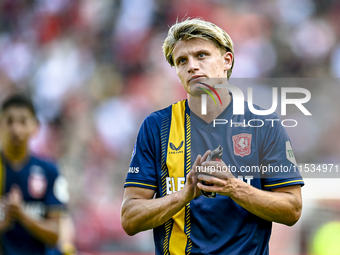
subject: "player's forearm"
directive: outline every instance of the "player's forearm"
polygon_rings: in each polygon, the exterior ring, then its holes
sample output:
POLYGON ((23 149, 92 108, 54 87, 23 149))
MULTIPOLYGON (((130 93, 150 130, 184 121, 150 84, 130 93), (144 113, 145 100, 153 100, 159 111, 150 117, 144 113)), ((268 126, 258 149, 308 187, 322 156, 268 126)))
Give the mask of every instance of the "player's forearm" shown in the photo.
POLYGON ((290 226, 294 225, 300 217, 301 213, 302 205, 301 201, 299 197, 292 193, 280 192, 272 192, 260 190, 239 180, 235 179, 233 183, 234 183, 235 187, 234 191, 230 197, 238 204, 247 210, 261 218, 266 220, 284 224, 290 226))
POLYGON ((185 206, 187 202, 182 198, 181 191, 168 195, 162 198, 152 199, 131 199, 124 201, 122 205, 121 218, 122 227, 128 235, 133 235, 139 232, 154 228, 159 226, 163 224, 167 221, 178 212, 185 206))
POLYGON ((52 246, 56 244, 58 240, 58 234, 59 230, 58 227, 58 219, 47 219, 43 221, 36 221, 24 214, 22 214, 19 220, 19 223, 29 232, 36 238, 47 245, 48 245, 52 246))

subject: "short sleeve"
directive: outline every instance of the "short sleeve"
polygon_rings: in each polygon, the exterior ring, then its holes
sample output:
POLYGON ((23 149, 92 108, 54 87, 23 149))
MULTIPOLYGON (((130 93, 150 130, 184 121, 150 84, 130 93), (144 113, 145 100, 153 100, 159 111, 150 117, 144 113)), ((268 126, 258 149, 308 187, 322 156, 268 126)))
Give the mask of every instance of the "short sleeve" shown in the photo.
POLYGON ((46 172, 48 180, 48 185, 47 190, 44 201, 45 205, 50 209, 48 210, 55 208, 61 209, 65 209, 65 206, 68 202, 69 198, 68 187, 67 182, 65 177, 59 174, 57 167, 53 165, 48 165, 46 172))
POLYGON ((145 119, 139 131, 137 138, 135 142, 134 148, 132 153, 130 165, 124 187, 132 186, 145 188, 149 189, 156 190, 157 186, 156 169, 156 151, 155 144, 157 133, 157 125, 156 121, 149 117, 145 119))
MULTIPOLYGON (((281 122, 274 122, 276 123, 269 122, 270 124, 265 128, 263 133, 261 133, 261 139, 262 141, 260 149, 260 165, 262 170, 263 186, 264 189, 269 190, 276 188, 293 185, 299 185, 303 186, 304 184, 303 180, 296 166, 296 161, 291 142, 285 128, 281 124, 281 122)), ((277 115, 272 119, 280 119, 277 115)))

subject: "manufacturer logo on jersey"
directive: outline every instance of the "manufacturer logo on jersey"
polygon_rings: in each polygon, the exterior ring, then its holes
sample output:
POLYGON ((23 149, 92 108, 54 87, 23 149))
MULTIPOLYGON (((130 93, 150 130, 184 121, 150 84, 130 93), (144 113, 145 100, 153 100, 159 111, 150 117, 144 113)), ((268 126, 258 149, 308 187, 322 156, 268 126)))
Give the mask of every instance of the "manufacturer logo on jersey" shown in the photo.
POLYGON ((233 143, 234 153, 236 156, 240 156, 243 157, 249 155, 251 152, 251 142, 252 136, 251 134, 243 133, 241 134, 235 135, 232 137, 233 143))
POLYGON ((47 189, 47 180, 44 174, 44 173, 43 169, 39 166, 32 166, 30 169, 30 174, 28 178, 28 192, 32 198, 38 199, 42 198, 45 194, 47 189))
POLYGON ((169 154, 176 154, 183 153, 183 150, 181 150, 183 146, 184 142, 185 141, 181 141, 180 145, 177 147, 171 142, 170 143, 170 147, 172 151, 169 152, 169 154))

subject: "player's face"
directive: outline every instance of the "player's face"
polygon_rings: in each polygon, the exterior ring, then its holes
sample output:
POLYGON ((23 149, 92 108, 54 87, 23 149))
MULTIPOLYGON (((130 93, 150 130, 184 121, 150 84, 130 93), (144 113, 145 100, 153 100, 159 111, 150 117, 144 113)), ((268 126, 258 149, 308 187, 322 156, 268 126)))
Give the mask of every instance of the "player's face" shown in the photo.
MULTIPOLYGON (((199 94, 202 92, 197 88, 202 86, 198 82, 207 80, 207 78, 227 78, 227 71, 232 67, 232 54, 228 52, 221 54, 221 50, 211 41, 198 38, 194 38, 187 41, 180 41, 175 45, 175 49, 173 53, 173 58, 177 74, 183 86, 187 93, 193 95, 199 94)), ((215 84, 209 84, 213 86, 215 84)))
POLYGON ((2 144, 4 147, 9 145, 14 146, 26 146, 28 143, 31 136, 33 135, 37 128, 37 121, 29 110, 25 108, 21 107, 10 107, 2 113, 0 117, 1 139, 2 144))

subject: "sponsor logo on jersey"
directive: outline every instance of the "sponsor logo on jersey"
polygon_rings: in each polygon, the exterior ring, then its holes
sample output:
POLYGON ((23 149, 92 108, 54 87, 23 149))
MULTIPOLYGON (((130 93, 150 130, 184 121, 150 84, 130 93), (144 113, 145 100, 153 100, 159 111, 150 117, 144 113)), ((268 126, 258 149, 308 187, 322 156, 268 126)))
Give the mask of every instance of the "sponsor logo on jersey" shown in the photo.
POLYGON ((167 195, 174 193, 178 191, 179 191, 184 188, 185 182, 185 177, 166 177, 166 189, 167 195))
MULTIPOLYGON (((43 202, 39 201, 23 201, 20 207, 26 215, 35 220, 40 221, 44 219, 45 219, 46 213, 46 207, 43 202)), ((5 211, 3 202, 0 202, 0 221, 2 221, 5 219, 6 213, 5 211)))
MULTIPOLYGON (((169 195, 176 192, 181 190, 184 188, 186 180, 185 177, 166 177, 166 191, 167 195, 169 195)), ((237 175, 236 178, 245 182, 251 186, 254 178, 252 175, 247 175, 245 176, 241 175, 237 175)))
POLYGON ((290 141, 286 141, 286 157, 292 164, 297 165, 296 159, 294 155, 294 154, 290 141))
POLYGON ((139 173, 139 167, 129 167, 128 173, 139 173))
POLYGON ((43 198, 45 194, 47 189, 47 180, 43 170, 40 166, 33 165, 30 169, 30 174, 28 178, 28 192, 32 198, 38 199, 43 198))
POLYGON ((39 221, 44 219, 46 214, 46 208, 43 202, 37 201, 29 201, 22 204, 22 208, 25 214, 31 218, 35 220, 39 221))
POLYGON ((243 157, 249 155, 251 152, 251 142, 252 136, 251 134, 243 133, 241 134, 235 135, 232 137, 233 143, 234 153, 236 156, 240 156, 243 157))
POLYGON ((178 154, 183 153, 183 150, 181 150, 183 146, 184 142, 185 141, 181 141, 180 145, 177 147, 171 142, 170 143, 170 147, 172 151, 169 152, 169 154, 178 154))

